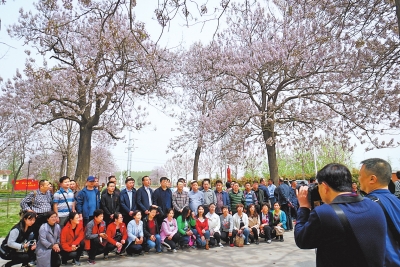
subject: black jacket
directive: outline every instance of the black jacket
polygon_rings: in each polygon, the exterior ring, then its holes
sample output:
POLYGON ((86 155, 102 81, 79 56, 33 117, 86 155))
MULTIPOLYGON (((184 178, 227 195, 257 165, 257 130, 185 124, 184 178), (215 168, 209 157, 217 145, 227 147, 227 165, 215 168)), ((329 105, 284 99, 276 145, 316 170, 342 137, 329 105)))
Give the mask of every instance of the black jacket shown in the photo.
MULTIPOLYGON (((158 221, 159 218, 163 218, 164 215, 160 207, 159 207, 157 211, 157 215, 153 218, 155 224, 156 230, 156 234, 160 234, 160 229, 158 221)), ((143 227, 144 237, 149 238, 151 235, 150 230, 148 224, 148 222, 149 220, 147 215, 143 220, 143 227)))
POLYGON ((103 209, 104 213, 109 216, 110 215, 116 213, 114 212, 119 212, 120 206, 120 202, 119 195, 114 193, 111 196, 107 191, 106 193, 102 195, 101 202, 101 209, 103 209))

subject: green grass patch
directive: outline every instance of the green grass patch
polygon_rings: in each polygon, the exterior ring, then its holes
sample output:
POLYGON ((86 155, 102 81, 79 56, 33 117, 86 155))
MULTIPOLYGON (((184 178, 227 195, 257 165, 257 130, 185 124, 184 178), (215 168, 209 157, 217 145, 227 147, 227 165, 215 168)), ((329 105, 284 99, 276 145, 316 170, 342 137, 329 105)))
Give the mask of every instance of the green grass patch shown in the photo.
POLYGON ((18 201, 11 201, 9 202, 0 202, 0 237, 6 237, 6 236, 10 230, 19 220, 20 202, 18 201))

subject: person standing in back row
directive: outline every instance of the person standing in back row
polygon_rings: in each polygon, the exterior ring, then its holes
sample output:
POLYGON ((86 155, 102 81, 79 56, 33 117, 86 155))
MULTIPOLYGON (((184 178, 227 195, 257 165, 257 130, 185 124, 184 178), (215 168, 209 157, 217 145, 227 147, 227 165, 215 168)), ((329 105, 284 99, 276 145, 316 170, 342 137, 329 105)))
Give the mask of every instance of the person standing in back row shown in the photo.
POLYGON ((21 208, 24 212, 28 211, 35 212, 37 216, 35 222, 32 227, 34 235, 34 239, 38 241, 39 230, 42 224, 47 222, 46 214, 52 210, 52 200, 53 202, 52 196, 49 190, 50 183, 44 179, 39 181, 39 189, 34 191, 30 193, 22 200, 20 204, 21 208))
POLYGON ((125 189, 121 190, 120 197, 120 211, 123 216, 123 222, 124 222, 126 226, 132 219, 133 214, 136 209, 136 190, 134 187, 134 180, 132 177, 128 176, 125 181, 125 189))
POLYGON ((59 223, 61 230, 69 219, 69 213, 71 212, 75 212, 75 203, 74 192, 69 188, 70 186, 70 179, 68 176, 64 176, 59 179, 60 189, 56 191, 53 197, 53 209, 57 214, 59 218, 59 223))
MULTIPOLYGON (((166 177, 161 177, 160 180, 160 187, 155 190, 154 191, 152 197, 152 203, 161 209, 162 213, 166 216, 168 214, 168 210, 172 208, 172 192, 170 188, 168 188, 168 183, 169 179, 166 177)), ((159 216, 159 220, 158 222, 160 226, 162 222, 164 218, 165 217, 159 216)))
POLYGON ((150 180, 149 176, 143 176, 142 179, 142 187, 139 188, 136 193, 136 204, 138 209, 142 212, 144 218, 147 214, 149 214, 149 209, 151 205, 152 207, 152 197, 153 191, 150 187, 151 180, 150 180))
POLYGON ((95 188, 96 178, 93 176, 89 176, 87 179, 87 183, 86 187, 79 191, 76 204, 76 209, 81 219, 83 219, 84 226, 86 226, 88 222, 93 219, 93 214, 95 210, 100 208, 100 196, 99 191, 95 188))
POLYGON ((279 178, 279 188, 278 186, 276 190, 278 193, 278 199, 277 201, 280 205, 281 209, 286 215, 286 229, 288 230, 292 230, 293 226, 292 219, 290 214, 289 199, 291 188, 284 182, 283 178, 279 178))

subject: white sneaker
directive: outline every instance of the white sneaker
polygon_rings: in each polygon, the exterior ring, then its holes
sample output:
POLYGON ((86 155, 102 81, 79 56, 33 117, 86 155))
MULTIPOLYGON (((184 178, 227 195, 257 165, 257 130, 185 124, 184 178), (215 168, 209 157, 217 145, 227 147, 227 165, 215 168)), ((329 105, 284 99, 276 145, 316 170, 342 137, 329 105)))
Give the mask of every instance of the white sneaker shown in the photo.
POLYGON ((220 244, 219 242, 219 247, 222 247, 220 248, 224 247, 221 242, 220 244))
POLYGON ((250 242, 247 242, 246 245, 250 245, 250 242))
POLYGON ((271 240, 267 240, 267 242, 269 245, 272 241, 271 240))
POLYGON ((173 249, 172 252, 175 253, 178 251, 175 249, 173 249))

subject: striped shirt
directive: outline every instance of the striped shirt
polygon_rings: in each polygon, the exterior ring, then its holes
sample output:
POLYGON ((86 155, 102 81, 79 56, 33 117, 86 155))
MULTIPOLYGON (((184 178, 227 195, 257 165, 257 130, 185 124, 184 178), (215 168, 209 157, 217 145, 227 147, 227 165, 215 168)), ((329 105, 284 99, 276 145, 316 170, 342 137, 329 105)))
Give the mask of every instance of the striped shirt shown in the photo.
POLYGON ((74 202, 74 192, 70 189, 68 187, 68 191, 66 191, 62 188, 61 188, 54 194, 53 199, 53 203, 58 205, 57 206, 57 212, 59 217, 65 217, 69 216, 70 211, 72 211, 72 206, 74 202), (67 204, 68 201, 68 206, 67 204))
POLYGON ((36 195, 35 197, 34 191, 30 192, 21 202, 20 205, 22 209, 22 210, 26 211, 28 210, 32 210, 38 214, 42 214, 48 212, 52 210, 52 196, 50 191, 43 193, 38 189, 37 191, 36 189, 36 195))

